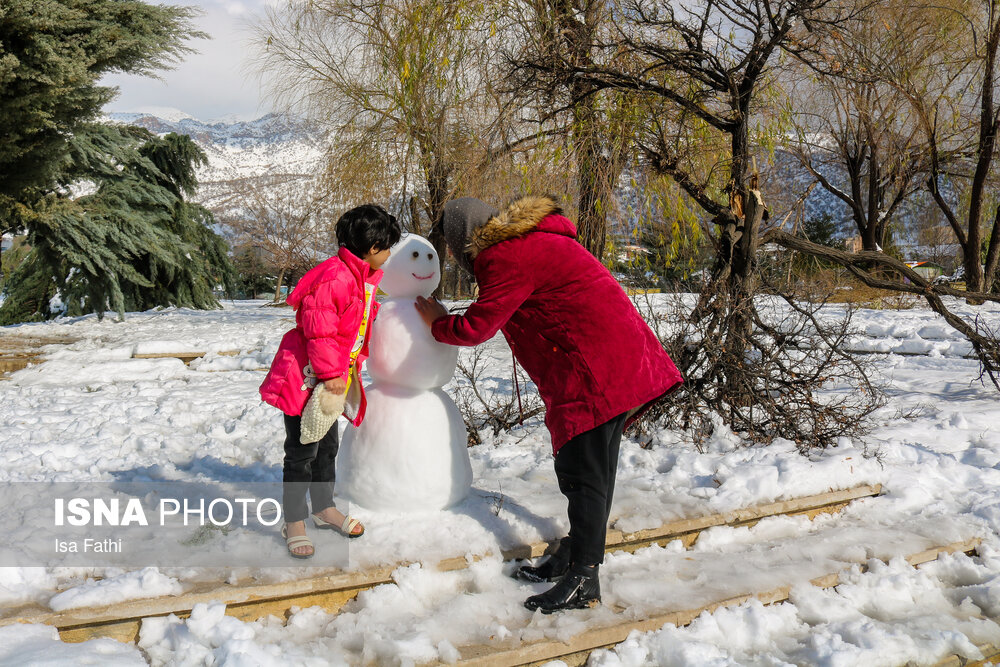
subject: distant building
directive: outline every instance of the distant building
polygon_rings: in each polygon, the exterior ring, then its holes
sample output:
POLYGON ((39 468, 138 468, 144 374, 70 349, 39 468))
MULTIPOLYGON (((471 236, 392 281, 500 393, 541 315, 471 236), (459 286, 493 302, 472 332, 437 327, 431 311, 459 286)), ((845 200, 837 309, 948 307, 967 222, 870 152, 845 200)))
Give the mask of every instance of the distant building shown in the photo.
POLYGON ((915 264, 922 262, 942 267, 942 273, 947 275, 953 273, 957 267, 961 265, 963 254, 961 246, 955 243, 928 245, 924 244, 904 244, 898 244, 898 249, 902 255, 915 264))
POLYGON ((625 244, 617 246, 617 260, 621 263, 625 264, 641 258, 649 257, 653 253, 647 248, 633 244, 625 244))
POLYGON ((945 273, 945 267, 936 263, 928 261, 906 261, 906 265, 923 278, 928 281, 932 281, 945 273))
POLYGON ((860 236, 855 236, 844 239, 844 246, 846 251, 853 253, 860 252, 863 248, 863 242, 860 236))

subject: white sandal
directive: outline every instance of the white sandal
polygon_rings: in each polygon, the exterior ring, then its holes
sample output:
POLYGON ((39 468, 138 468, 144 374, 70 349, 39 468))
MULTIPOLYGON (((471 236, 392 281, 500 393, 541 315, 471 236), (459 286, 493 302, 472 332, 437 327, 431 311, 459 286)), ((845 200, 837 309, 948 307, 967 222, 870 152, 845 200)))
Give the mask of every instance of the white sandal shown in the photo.
POLYGON ((321 529, 336 530, 347 537, 352 539, 362 536, 365 531, 359 520, 345 515, 344 521, 340 526, 326 521, 314 513, 312 517, 317 528, 321 529), (362 528, 361 532, 356 533, 352 532, 360 525, 362 528))
POLYGON ((289 537, 287 534, 287 524, 283 524, 281 531, 281 536, 286 539, 286 544, 289 553, 293 558, 302 559, 307 559, 312 557, 316 551, 311 540, 306 535, 289 537), (312 547, 312 551, 306 554, 295 553, 294 549, 304 546, 312 547))

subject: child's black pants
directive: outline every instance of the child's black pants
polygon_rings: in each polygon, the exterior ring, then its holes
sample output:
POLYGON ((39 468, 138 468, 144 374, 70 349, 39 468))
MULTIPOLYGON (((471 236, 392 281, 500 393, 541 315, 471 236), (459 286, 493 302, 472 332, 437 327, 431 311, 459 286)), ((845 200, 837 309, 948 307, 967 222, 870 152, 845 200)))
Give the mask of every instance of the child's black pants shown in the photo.
POLYGON ((336 422, 322 439, 315 443, 300 444, 301 417, 286 415, 284 417, 285 432, 283 474, 283 510, 286 523, 304 520, 310 515, 305 497, 308 490, 314 514, 334 505, 333 493, 335 477, 335 460, 339 447, 339 436, 336 422))
POLYGON ((608 519, 613 497, 621 438, 627 414, 622 414, 597 427, 576 436, 560 448, 555 458, 555 470, 560 490, 568 499, 570 557, 572 562, 588 565, 603 563, 608 519))

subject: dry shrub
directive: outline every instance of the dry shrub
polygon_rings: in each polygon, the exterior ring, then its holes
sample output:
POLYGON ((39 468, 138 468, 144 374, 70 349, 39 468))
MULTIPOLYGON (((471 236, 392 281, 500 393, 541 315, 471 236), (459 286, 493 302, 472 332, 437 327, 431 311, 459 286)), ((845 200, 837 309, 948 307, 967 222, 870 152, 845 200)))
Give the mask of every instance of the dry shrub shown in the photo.
POLYGON ((879 310, 907 310, 916 307, 922 303, 921 299, 915 295, 870 287, 858 281, 850 280, 840 289, 833 292, 828 300, 829 303, 849 304, 858 307, 879 310))
POLYGON ((657 300, 647 295, 637 303, 686 379, 683 388, 654 405, 633 428, 648 431, 663 426, 685 431, 700 448, 705 446, 720 422, 745 438, 746 444, 767 444, 780 437, 794 442, 801 452, 833 445, 840 437, 859 438, 872 428, 872 414, 886 403, 884 394, 872 381, 873 370, 868 359, 846 352, 846 341, 853 333, 851 326, 852 308, 825 309, 827 297, 815 293, 781 294, 753 298, 751 316, 754 325, 747 340, 732 341, 733 329, 719 337, 710 319, 691 319, 691 298, 669 293, 657 300), (747 352, 734 355, 733 349, 747 352))
POLYGON ((544 409, 539 395, 530 381, 511 359, 510 372, 505 376, 495 375, 494 371, 504 372, 505 366, 498 367, 489 365, 487 349, 482 346, 463 349, 458 364, 459 379, 454 395, 467 429, 469 447, 483 443, 479 432, 485 429, 491 430, 494 437, 520 425, 525 421, 542 413, 544 409))

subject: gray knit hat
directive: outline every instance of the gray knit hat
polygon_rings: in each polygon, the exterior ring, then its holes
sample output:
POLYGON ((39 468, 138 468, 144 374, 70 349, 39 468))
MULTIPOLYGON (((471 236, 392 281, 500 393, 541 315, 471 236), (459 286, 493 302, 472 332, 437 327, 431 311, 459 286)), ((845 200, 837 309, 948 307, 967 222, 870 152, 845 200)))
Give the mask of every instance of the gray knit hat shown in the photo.
POLYGON ((468 252, 468 246, 472 238, 474 230, 485 225, 490 219, 499 214, 498 210, 478 199, 470 197, 464 197, 445 203, 443 213, 443 229, 445 240, 460 267, 470 274, 474 273, 472 260, 468 252))

